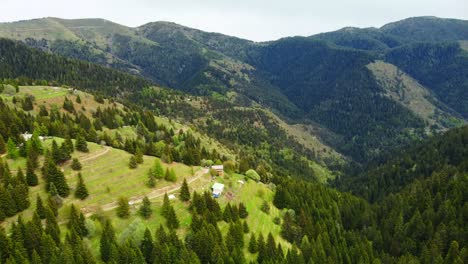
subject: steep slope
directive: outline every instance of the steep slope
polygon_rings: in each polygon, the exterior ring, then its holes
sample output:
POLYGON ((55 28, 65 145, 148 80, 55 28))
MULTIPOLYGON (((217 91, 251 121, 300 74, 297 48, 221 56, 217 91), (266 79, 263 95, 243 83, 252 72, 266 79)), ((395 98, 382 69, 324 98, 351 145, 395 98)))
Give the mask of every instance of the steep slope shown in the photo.
POLYGON ((461 49, 459 43, 417 43, 393 49, 386 54, 386 61, 396 65, 424 85, 432 90, 438 97, 438 99, 462 115, 465 119, 468 118, 468 56, 466 52, 461 49))
POLYGON ((378 83, 385 91, 386 96, 387 96, 393 100, 400 103, 421 118, 428 122, 431 127, 437 129, 441 129, 455 125, 458 123, 463 123, 462 119, 457 113, 446 106, 442 103, 433 95, 429 89, 423 86, 415 80, 395 66, 391 64, 381 61, 377 61, 367 65, 374 75, 378 83))

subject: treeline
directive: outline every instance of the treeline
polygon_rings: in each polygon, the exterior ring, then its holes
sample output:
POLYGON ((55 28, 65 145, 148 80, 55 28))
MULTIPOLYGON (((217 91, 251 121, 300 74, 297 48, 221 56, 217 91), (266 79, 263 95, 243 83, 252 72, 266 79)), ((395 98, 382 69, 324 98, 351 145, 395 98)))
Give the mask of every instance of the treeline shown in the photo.
POLYGON ((116 96, 127 93, 140 90, 144 87, 149 85, 149 82, 139 77, 124 73, 88 62, 80 61, 42 52, 38 50, 30 48, 21 43, 5 39, 0 39, 0 55, 3 59, 0 63, 0 78, 15 79, 17 78, 21 84, 30 84, 38 80, 44 80, 51 85, 59 85, 66 84, 86 90, 92 90, 99 93, 116 96))
POLYGON ((366 66, 377 57, 370 53, 362 51, 332 47, 323 42, 307 38, 296 37, 283 39, 265 46, 261 46, 252 52, 249 63, 268 73, 271 83, 281 88, 282 93, 300 109, 304 112, 305 117, 327 128, 331 131, 343 137, 341 142, 330 141, 329 143, 342 153, 360 163, 364 163, 383 152, 388 150, 395 146, 403 145, 411 141, 413 137, 420 137, 424 134, 422 130, 425 126, 424 122, 407 109, 383 96, 383 92, 366 66), (409 134, 410 129, 415 132, 409 134))
POLYGON ((468 57, 465 51, 462 50, 459 43, 455 42, 451 43, 418 43, 402 46, 389 51, 384 58, 402 69, 430 89, 437 95, 438 99, 459 113, 466 119, 468 118, 468 57))
POLYGON ((283 218, 281 235, 290 242, 298 245, 305 261, 325 263, 466 263, 468 259, 468 243, 467 203, 466 190, 468 186, 468 175, 466 169, 447 166, 426 178, 419 178, 395 194, 391 194, 373 204, 347 193, 342 193, 317 184, 301 182, 294 180, 275 179, 278 185, 273 204, 280 208, 289 208, 283 218))
POLYGON ((468 126, 451 130, 442 135, 436 136, 410 146, 401 151, 396 151, 391 154, 385 162, 372 166, 355 176, 348 175, 337 179, 333 184, 341 190, 351 192, 356 195, 360 196, 371 202, 379 201, 390 193, 396 193, 405 186, 418 179, 423 179, 429 177, 433 174, 451 167, 456 168, 462 172, 466 172, 468 167, 468 162, 466 158, 468 155, 468 126))

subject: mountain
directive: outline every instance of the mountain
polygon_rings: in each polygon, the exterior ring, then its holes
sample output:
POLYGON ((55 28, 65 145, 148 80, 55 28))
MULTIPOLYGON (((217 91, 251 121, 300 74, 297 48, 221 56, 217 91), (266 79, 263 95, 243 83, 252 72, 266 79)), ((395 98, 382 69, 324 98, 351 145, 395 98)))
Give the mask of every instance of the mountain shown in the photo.
POLYGON ((152 22, 134 29, 99 19, 70 20, 51 18, 0 24, 0 36, 20 40, 33 47, 66 56, 102 64, 143 77, 154 83, 197 95, 228 98, 233 104, 245 107, 259 105, 268 109, 293 125, 314 125, 329 133, 315 136, 341 153, 360 163, 365 162, 396 146, 406 144, 414 138, 421 138, 431 133, 466 123, 466 83, 464 71, 467 62, 466 51, 458 48, 466 38, 466 21, 426 17, 419 17, 404 20, 386 25, 380 28, 345 28, 338 31, 307 37, 286 38, 268 42, 258 43, 216 33, 209 33, 168 22, 152 22), (387 63, 422 87, 416 97, 392 96, 390 92, 400 83, 399 76, 387 71, 378 71, 371 65, 378 61, 387 63), (421 44, 421 40, 431 44, 421 44), (448 44, 438 41, 453 42, 448 44))
POLYGON ((464 75, 465 54, 459 43, 408 43, 379 51, 356 49, 306 37, 287 38, 269 43, 254 43, 165 23, 148 24, 143 33, 101 20, 67 21, 48 19, 55 36, 80 36, 76 43, 90 54, 97 50, 114 56, 124 42, 135 56, 142 50, 164 61, 145 69, 119 57, 128 66, 134 67, 133 74, 94 63, 56 54, 47 45, 30 47, 14 40, 0 38, 0 263, 389 263, 468 263, 467 193, 468 185, 468 126, 464 125, 464 75), (194 56, 206 62, 195 79, 171 71, 173 56, 194 56), (176 84, 188 78, 191 89, 159 87, 156 80, 144 75, 157 68, 163 71, 158 76, 176 84), (216 81, 227 79, 229 84, 214 91, 216 81), (214 196, 211 190, 214 183, 224 188, 214 196), (290 105, 275 106, 273 99, 283 100, 290 105), (106 42, 110 50, 100 50, 106 42), (337 149, 354 159, 341 155, 337 149))

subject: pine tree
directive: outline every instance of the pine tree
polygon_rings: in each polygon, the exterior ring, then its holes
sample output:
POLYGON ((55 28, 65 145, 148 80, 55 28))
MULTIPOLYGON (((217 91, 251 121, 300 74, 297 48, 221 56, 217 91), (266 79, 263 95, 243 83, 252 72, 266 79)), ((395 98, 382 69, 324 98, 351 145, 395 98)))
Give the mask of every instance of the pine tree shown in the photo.
POLYGON ((12 139, 13 138, 9 138, 7 142, 7 158, 12 159, 17 159, 19 156, 19 152, 15 143, 12 139))
POLYGON ((29 186, 37 186, 38 184, 38 178, 35 172, 35 169, 33 164, 31 160, 29 159, 28 158, 26 165, 26 181, 29 186))
POLYGON ((71 166, 72 169, 76 171, 79 170, 83 169, 82 168, 82 165, 81 164, 77 158, 73 158, 71 166))
POLYGON ((166 182, 167 181, 175 182, 177 179, 176 174, 174 170, 175 169, 170 169, 169 171, 167 168, 165 178, 166 182))
POLYGON ((153 241, 150 230, 147 228, 146 228, 143 239, 140 246, 140 249, 146 261, 146 263, 153 263, 154 261, 153 250, 154 246, 153 245, 153 241))
POLYGON ((150 173, 153 177, 157 179, 161 179, 164 178, 164 170, 162 165, 160 159, 156 158, 153 166, 150 171, 150 173))
POLYGON ((170 203, 167 193, 165 193, 163 200, 163 204, 161 210, 161 215, 167 218, 168 217, 169 207, 171 206, 170 203))
POLYGON ((249 252, 253 254, 257 252, 258 252, 257 244, 257 240, 254 233, 252 233, 250 237, 250 239, 248 247, 249 252))
POLYGON ((179 221, 175 212, 174 208, 170 205, 167 214, 167 225, 169 229, 175 229, 179 228, 179 221))
POLYGON ((134 169, 137 168, 138 164, 134 155, 132 155, 129 160, 129 167, 130 169, 134 169))
POLYGON ((249 233, 249 227, 246 220, 245 222, 244 220, 243 225, 243 232, 247 234, 249 233))
POLYGON ((115 242, 116 240, 115 236, 115 232, 109 220, 107 220, 104 225, 103 231, 101 235, 100 244, 100 248, 101 258, 104 262, 108 263, 114 260, 115 257, 114 254, 116 246, 115 242))
POLYGON ((156 181, 155 177, 150 174, 148 174, 148 178, 147 185, 149 188, 154 188, 156 185, 156 181))
POLYGON ((239 207, 238 211, 239 215, 240 218, 245 219, 248 215, 247 209, 246 209, 245 205, 241 202, 239 203, 239 207))
POLYGON ((76 233, 81 237, 85 237, 88 233, 88 231, 85 224, 85 219, 82 213, 78 214, 78 212, 74 205, 72 204, 70 208, 69 222, 67 224, 68 229, 76 231, 76 233))
POLYGON ((84 183, 83 178, 81 174, 82 173, 78 173, 78 181, 77 186, 75 192, 75 197, 82 200, 86 199, 89 195, 88 191, 84 183))
POLYGON ((190 199, 190 193, 188 185, 186 180, 185 177, 181 187, 180 196, 181 201, 189 201, 190 199))
POLYGON ((135 157, 136 161, 138 164, 142 164, 144 162, 143 157, 143 151, 138 147, 137 146, 135 153, 135 157))
POLYGON ((36 203, 36 212, 40 218, 41 219, 45 219, 46 217, 46 209, 43 204, 43 202, 40 196, 38 195, 37 194, 36 203))
POLYGON ((76 137, 76 139, 75 146, 76 150, 83 152, 89 152, 89 151, 86 140, 85 139, 81 133, 78 133, 76 137))
POLYGON ((140 207, 139 212, 142 217, 146 219, 150 218, 152 214, 151 203, 149 199, 145 196, 143 200, 142 206, 140 207))
POLYGON ((81 104, 82 102, 81 98, 78 94, 76 97, 76 101, 75 99, 76 103, 81 104))
POLYGON ((130 210, 129 206, 128 199, 124 197, 121 197, 118 201, 117 216, 121 218, 128 218, 130 215, 130 210))
POLYGON ((231 221, 232 221, 232 212, 231 205, 228 203, 225 207, 223 213, 223 220, 228 223, 231 221))
POLYGON ((56 245, 59 245, 60 243, 60 230, 57 221, 53 212, 49 209, 46 213, 46 226, 45 230, 46 234, 50 235, 53 240, 55 241, 56 245))

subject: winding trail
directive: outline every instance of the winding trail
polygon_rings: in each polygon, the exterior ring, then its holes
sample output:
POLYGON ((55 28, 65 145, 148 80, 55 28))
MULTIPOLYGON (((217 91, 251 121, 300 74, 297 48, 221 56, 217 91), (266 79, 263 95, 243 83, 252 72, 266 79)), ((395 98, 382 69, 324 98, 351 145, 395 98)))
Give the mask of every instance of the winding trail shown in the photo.
POLYGON ((110 150, 111 148, 107 146, 104 146, 105 150, 96 154, 92 156, 86 157, 82 159, 80 159, 80 162, 83 162, 95 159, 103 155, 107 154, 110 150))
MULTIPOLYGON (((134 196, 129 198, 129 202, 133 205, 142 203, 144 196, 147 196, 151 200, 165 195, 165 193, 171 193, 176 191, 180 189, 183 183, 176 183, 171 185, 161 188, 153 190, 145 195, 140 195, 134 196)), ((187 179, 187 184, 190 184, 199 179, 210 171, 208 170, 210 169, 204 168, 195 173, 193 177, 187 179)), ((108 203, 100 206, 101 211, 109 211, 114 209, 118 207, 118 201, 113 201, 115 202, 108 203)), ((86 212, 85 217, 91 216, 95 212, 86 212)), ((88 211, 86 207, 81 210, 88 211)))

